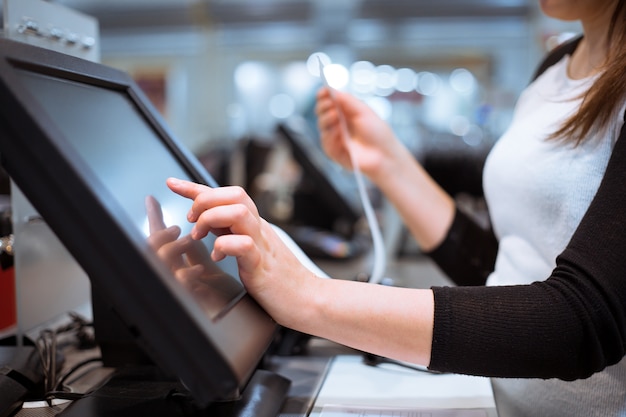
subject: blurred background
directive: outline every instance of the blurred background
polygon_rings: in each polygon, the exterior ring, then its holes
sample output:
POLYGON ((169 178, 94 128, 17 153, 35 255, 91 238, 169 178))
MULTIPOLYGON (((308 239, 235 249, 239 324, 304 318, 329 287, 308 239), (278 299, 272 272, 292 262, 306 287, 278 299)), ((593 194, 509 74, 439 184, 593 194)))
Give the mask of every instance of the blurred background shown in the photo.
MULTIPOLYGON (((367 250, 369 239, 361 239, 362 215, 352 176, 321 156, 313 111, 316 91, 320 88, 318 56, 328 65, 326 75, 333 87, 350 92, 367 102, 382 117, 387 120, 415 156, 448 191, 478 216, 485 213, 481 182, 482 165, 487 152, 508 125, 517 96, 528 83, 537 64, 546 51, 580 31, 577 25, 543 17, 535 0, 75 0, 51 1, 95 17, 99 21, 101 62, 131 73, 179 140, 188 146, 220 184, 241 184, 253 195, 264 216, 287 229, 310 255, 334 259, 350 258, 367 250)), ((378 210, 390 257, 415 251, 395 215, 373 188, 369 194, 378 210)))
POLYGON ((313 104, 313 96, 318 86, 317 67, 308 62, 310 55, 321 52, 337 65, 334 83, 337 87, 353 91, 372 103, 382 115, 396 126, 400 135, 416 150, 435 136, 454 135, 469 145, 477 146, 498 136, 507 125, 512 107, 519 92, 526 84, 537 62, 550 44, 578 29, 543 17, 534 0, 135 0, 54 0, 58 3, 96 17, 100 23, 101 58, 104 63, 127 70, 137 78, 178 136, 193 150, 200 152, 216 143, 233 141, 247 135, 270 138, 276 121, 294 114, 307 114, 313 104))

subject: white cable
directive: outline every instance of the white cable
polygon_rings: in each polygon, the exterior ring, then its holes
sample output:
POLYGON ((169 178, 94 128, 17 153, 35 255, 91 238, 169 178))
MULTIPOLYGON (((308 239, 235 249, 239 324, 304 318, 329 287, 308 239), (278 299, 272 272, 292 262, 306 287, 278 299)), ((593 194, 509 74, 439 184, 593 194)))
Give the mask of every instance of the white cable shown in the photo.
POLYGON ((380 228, 369 197, 365 189, 364 180, 356 159, 356 157, 352 151, 351 139, 344 116, 336 101, 334 90, 329 84, 324 72, 325 67, 319 56, 318 57, 320 76, 324 84, 329 90, 331 98, 335 103, 338 111, 341 134, 346 142, 345 144, 349 154, 361 201, 366 217, 372 238, 374 251, 374 262, 369 280, 370 283, 378 284, 382 280, 386 267, 386 257, 383 240, 380 228))
POLYGON ((270 224, 279 237, 283 242, 303 265, 317 276, 325 278, 330 278, 329 275, 320 268, 314 263, 288 234, 282 229, 274 224, 270 224))

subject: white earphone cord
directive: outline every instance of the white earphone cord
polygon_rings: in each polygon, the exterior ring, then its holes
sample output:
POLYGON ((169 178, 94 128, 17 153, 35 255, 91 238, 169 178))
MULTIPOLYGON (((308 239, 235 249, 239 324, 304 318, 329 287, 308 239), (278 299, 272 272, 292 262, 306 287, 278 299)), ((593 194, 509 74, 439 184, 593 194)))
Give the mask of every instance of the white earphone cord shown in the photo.
MULTIPOLYGON (((373 242, 374 256, 374 262, 369 280, 369 282, 377 284, 381 282, 386 268, 386 257, 383 239, 379 225, 369 197, 366 191, 363 176, 357 163, 356 157, 352 151, 350 134, 343 114, 339 110, 339 117, 341 132, 345 140, 356 180, 359 194, 373 242)), ((320 76, 325 86, 329 89, 332 99, 336 102, 333 88, 329 84, 324 73, 324 65, 319 57, 318 58, 320 69, 320 76)))

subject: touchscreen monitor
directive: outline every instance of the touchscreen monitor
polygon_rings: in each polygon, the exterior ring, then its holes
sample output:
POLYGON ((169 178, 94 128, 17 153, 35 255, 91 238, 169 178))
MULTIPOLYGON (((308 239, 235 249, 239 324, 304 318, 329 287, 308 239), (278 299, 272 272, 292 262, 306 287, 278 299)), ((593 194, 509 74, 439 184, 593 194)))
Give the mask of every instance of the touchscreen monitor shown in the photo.
POLYGON ((246 385, 272 339, 277 326, 246 292, 238 278, 236 264, 232 258, 215 264, 208 256, 213 241, 210 237, 199 242, 187 238, 191 226, 185 219, 191 203, 173 193, 165 186, 166 177, 177 177, 215 186, 215 182, 190 153, 175 140, 128 74, 105 66, 6 39, 0 39, 0 157, 9 174, 89 276, 90 280, 119 316, 138 344, 163 369, 176 375, 185 385, 200 406, 231 396, 246 385), (173 239, 164 230, 175 225, 181 230, 173 239))

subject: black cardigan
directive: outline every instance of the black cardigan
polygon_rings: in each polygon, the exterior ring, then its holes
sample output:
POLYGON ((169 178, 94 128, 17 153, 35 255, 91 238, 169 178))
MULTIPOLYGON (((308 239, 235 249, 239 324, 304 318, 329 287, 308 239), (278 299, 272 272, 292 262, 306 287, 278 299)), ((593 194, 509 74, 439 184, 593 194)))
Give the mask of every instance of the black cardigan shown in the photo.
MULTIPOLYGON (((429 255, 460 286, 456 287, 433 287, 435 302, 434 329, 430 369, 487 376, 557 378, 568 380, 585 378, 609 365, 616 363, 624 356, 626 344, 626 243, 626 124, 620 133, 598 191, 567 247, 556 259, 556 266, 548 280, 527 285, 484 287, 485 279, 493 269, 498 243, 491 231, 482 229, 458 209, 453 224, 444 242, 429 255)), ((571 53, 578 43, 578 39, 548 55, 536 74, 558 61, 565 53, 571 53)))

